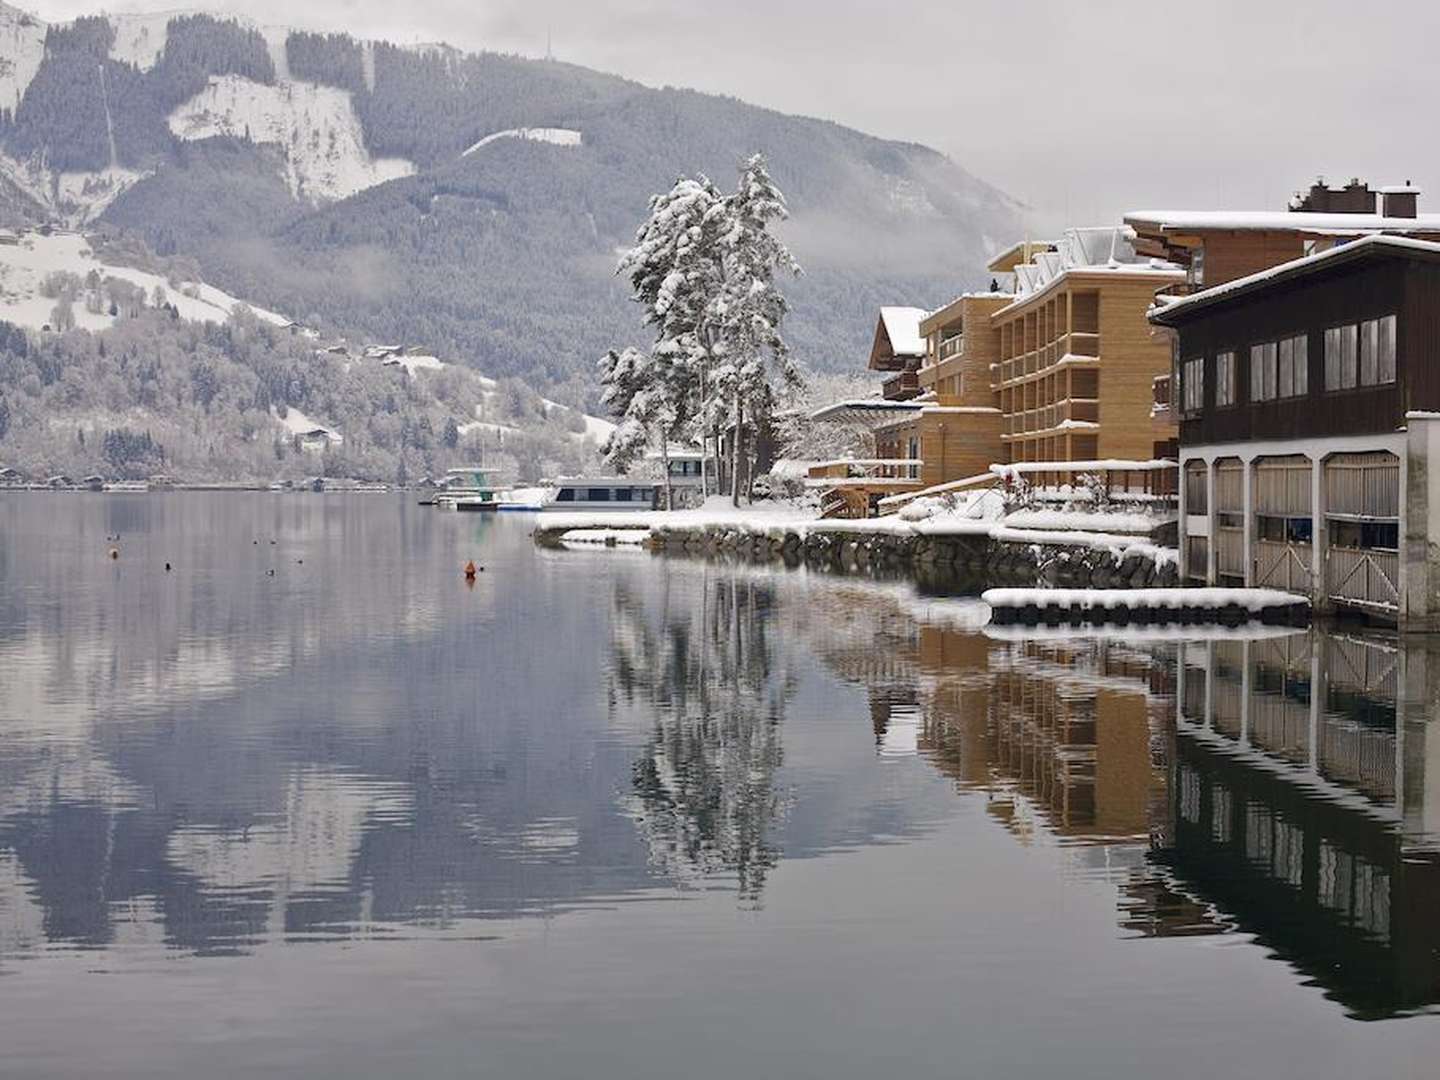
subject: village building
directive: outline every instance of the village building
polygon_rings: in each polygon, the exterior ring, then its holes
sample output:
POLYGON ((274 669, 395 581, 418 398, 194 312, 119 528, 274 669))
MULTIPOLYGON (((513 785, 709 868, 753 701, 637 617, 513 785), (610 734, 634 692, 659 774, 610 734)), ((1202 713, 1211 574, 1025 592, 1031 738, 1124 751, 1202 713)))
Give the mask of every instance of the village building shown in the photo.
POLYGON ((1173 334, 1177 364, 1181 470, 1180 531, 1183 569, 1192 581, 1282 588, 1308 595, 1317 610, 1357 609, 1418 630, 1440 628, 1440 496, 1428 479, 1440 464, 1440 244, 1386 235, 1371 235, 1156 307, 1150 320, 1173 334))
MULTIPOLYGON (((1175 424, 1168 408, 1169 347, 1145 320, 1156 292, 1185 279, 1182 267, 1136 254, 1128 226, 1068 229, 1057 242, 1021 241, 988 262, 991 290, 964 294, 933 312, 901 307, 882 308, 871 349, 869 369, 888 374, 879 398, 837 403, 813 414, 816 420, 854 424, 873 438, 875 460, 840 473, 838 462, 811 479, 843 479, 852 490, 845 511, 859 514, 896 507, 898 500, 967 480, 986 483, 992 464, 1055 463, 1058 468, 1031 478, 1037 484, 1072 484, 1077 473, 1120 462, 1146 465, 1175 456, 1175 424)), ((1150 473, 1139 472, 1148 490, 1156 486, 1150 473)))
POLYGON ((1014 274, 1014 297, 990 316, 991 330, 997 337, 994 380, 1002 422, 1003 463, 1072 462, 1112 459, 1139 461, 1172 456, 1174 428, 1155 417, 1155 382, 1170 370, 1169 350, 1145 320, 1156 291, 1184 280, 1184 270, 1173 263, 1138 254, 1131 229, 1118 227, 1068 229, 1056 244, 1019 262, 1012 249, 990 264, 990 270, 1014 274))
POLYGON ((1144 210, 1127 213, 1123 221, 1135 232, 1134 248, 1140 256, 1163 259, 1185 268, 1185 281, 1169 291, 1182 295, 1219 285, 1303 256, 1316 253, 1365 235, 1388 234, 1440 241, 1440 215, 1418 213, 1419 190, 1408 184, 1373 189, 1355 178, 1343 188, 1330 188, 1321 180, 1293 198, 1286 210, 1144 210))
POLYGON ((887 306, 881 308, 873 339, 868 365, 871 370, 887 375, 880 389, 885 400, 904 401, 918 396, 920 392, 918 371, 925 358, 925 346, 919 326, 928 313, 924 309, 913 307, 887 306))
POLYGON ((876 456, 915 462, 907 474, 925 488, 984 473, 1001 458, 1001 415, 992 385, 992 370, 997 359, 997 338, 990 326, 990 316, 1011 298, 1001 293, 965 294, 920 320, 918 329, 926 350, 917 375, 919 391, 911 409, 875 425, 876 456))

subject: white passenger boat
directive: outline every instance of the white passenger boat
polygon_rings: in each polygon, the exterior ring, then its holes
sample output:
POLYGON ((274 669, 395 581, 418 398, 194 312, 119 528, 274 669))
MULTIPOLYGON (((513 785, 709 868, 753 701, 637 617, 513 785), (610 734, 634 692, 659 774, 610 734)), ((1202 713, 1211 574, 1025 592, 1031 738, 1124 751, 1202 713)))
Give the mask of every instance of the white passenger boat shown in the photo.
POLYGON ((541 511, 647 511, 657 508, 657 496, 660 485, 656 481, 625 477, 609 478, 573 478, 554 481, 551 485, 551 494, 537 506, 541 511))

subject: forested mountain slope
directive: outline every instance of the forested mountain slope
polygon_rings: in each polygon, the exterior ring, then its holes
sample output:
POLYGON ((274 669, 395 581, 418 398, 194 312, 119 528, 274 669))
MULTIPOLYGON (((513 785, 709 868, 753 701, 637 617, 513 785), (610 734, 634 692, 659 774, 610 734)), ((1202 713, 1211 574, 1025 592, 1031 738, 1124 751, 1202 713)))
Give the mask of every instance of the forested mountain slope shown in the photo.
POLYGON ((983 255, 1018 231, 1016 204, 933 150, 871 137, 826 121, 789 116, 722 97, 642 85, 572 65, 436 47, 417 49, 256 26, 206 15, 100 16, 52 26, 0 5, 0 222, 49 220, 136 231, 160 255, 193 255, 211 282, 276 311, 353 337, 416 343, 500 375, 520 375, 560 399, 594 405, 594 362, 604 349, 643 337, 613 267, 653 194, 683 173, 706 172, 727 187, 742 157, 763 150, 795 213, 786 237, 808 273, 790 289, 796 307, 788 335, 803 361, 818 369, 852 365, 864 354, 875 307, 883 301, 935 305, 980 279, 983 255))

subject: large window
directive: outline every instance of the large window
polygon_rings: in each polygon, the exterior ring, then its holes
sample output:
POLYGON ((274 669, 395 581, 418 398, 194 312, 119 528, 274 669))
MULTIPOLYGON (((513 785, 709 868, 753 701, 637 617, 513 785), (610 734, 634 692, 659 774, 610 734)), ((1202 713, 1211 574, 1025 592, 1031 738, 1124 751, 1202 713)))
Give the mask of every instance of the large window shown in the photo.
POLYGON ((1236 374, 1235 355, 1233 350, 1217 353, 1216 364, 1216 378, 1215 403, 1217 407, 1233 406, 1236 402, 1236 374))
POLYGON ((1182 365, 1182 410, 1187 413, 1197 413, 1203 408, 1204 388, 1203 372, 1204 368, 1203 358, 1186 359, 1182 365))
POLYGON ((1352 389, 1357 385, 1357 327, 1352 324, 1328 328, 1325 332, 1325 390, 1330 391, 1352 389))
POLYGON ((1251 402, 1257 402, 1272 400, 1276 397, 1277 387, 1277 343, 1269 342, 1251 347, 1250 354, 1251 376, 1251 402))
POLYGON ((1382 318, 1361 322, 1359 329, 1359 384, 1365 386, 1371 386, 1393 383, 1396 378, 1395 346, 1396 342, 1396 320, 1394 315, 1388 315, 1382 318))
POLYGON ((1308 393, 1308 335, 1301 334, 1281 340, 1278 346, 1278 368, 1277 389, 1279 398, 1302 397, 1308 393))

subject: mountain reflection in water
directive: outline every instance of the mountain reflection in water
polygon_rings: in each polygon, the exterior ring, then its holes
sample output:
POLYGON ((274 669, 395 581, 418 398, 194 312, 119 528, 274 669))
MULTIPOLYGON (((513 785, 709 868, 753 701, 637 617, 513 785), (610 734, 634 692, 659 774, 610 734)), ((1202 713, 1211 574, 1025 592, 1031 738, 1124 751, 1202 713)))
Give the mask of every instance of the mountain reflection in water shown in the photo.
POLYGON ((246 955, 296 942, 366 943, 393 937, 486 938, 529 918, 719 895, 757 914, 787 866, 925 838, 971 807, 1002 844, 1052 853, 1056 891, 1077 879, 1111 889, 1117 949, 1203 934, 1253 939, 1357 1018, 1380 1018, 1429 1009, 1440 1000, 1440 741, 1430 719, 1440 701, 1440 646, 1315 632, 1183 641, 1144 633, 1092 636, 986 629, 978 602, 920 594, 913 585, 613 553, 539 553, 516 523, 463 520, 387 500, 256 496, 0 498, 0 972, 57 950, 137 950, 182 957, 246 955), (472 591, 459 586, 456 569, 478 551, 488 567, 472 591), (118 565, 94 557, 103 536, 124 534, 118 565))

